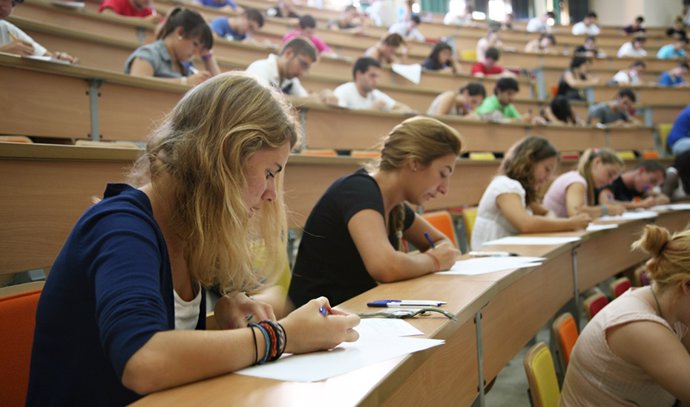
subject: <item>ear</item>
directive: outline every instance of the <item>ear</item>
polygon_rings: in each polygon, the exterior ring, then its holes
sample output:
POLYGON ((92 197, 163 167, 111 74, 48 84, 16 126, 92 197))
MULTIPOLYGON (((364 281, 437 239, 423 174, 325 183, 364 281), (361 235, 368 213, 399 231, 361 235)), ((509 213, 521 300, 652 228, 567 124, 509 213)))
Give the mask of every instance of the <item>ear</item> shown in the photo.
POLYGON ((688 295, 690 292, 690 280, 686 280, 681 283, 681 290, 684 295, 688 295))
POLYGON ((183 27, 181 26, 180 26, 175 29, 175 34, 181 37, 183 37, 185 36, 185 32, 183 27))
POLYGON ((419 171, 422 167, 421 163, 418 160, 414 159, 409 159, 406 165, 409 170, 413 172, 415 172, 419 171))

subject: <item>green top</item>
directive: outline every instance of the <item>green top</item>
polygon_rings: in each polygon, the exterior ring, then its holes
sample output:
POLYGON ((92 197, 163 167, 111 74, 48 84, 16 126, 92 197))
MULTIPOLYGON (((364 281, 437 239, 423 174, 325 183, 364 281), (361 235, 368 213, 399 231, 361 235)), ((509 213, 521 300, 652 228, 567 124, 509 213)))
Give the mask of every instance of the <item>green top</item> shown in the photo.
POLYGON ((520 114, 515 108, 513 104, 501 105, 496 95, 495 95, 485 98, 481 105, 477 108, 476 112, 481 116, 497 111, 501 113, 505 118, 517 119, 522 118, 520 114))

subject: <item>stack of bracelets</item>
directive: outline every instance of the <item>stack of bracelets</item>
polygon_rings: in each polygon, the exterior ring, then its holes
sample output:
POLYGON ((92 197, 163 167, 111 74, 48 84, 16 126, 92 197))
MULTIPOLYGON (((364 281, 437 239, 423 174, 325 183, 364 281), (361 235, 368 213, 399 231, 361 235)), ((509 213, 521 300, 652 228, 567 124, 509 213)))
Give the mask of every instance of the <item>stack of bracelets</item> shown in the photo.
POLYGON ((281 357, 286 347, 287 339, 285 331, 281 324, 277 322, 266 320, 264 320, 257 323, 251 323, 247 325, 252 331, 252 336, 254 340, 255 350, 255 363, 260 365, 270 361, 274 361, 281 357), (254 328, 257 328, 263 335, 265 346, 265 352, 262 358, 259 360, 258 351, 258 346, 254 328))

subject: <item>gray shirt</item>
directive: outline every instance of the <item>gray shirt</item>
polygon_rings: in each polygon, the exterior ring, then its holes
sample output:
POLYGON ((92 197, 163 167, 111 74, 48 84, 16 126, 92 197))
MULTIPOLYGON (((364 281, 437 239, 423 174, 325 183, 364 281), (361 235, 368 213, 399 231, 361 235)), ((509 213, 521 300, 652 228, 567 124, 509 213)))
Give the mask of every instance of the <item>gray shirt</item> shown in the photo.
POLYGON ((173 70, 172 59, 167 49, 163 40, 158 40, 152 43, 142 46, 135 50, 128 58, 125 64, 124 72, 129 75, 131 70, 131 65, 135 58, 139 58, 148 62, 153 67, 154 73, 153 77, 170 78, 177 78, 190 75, 189 67, 183 65, 183 73, 177 72, 173 70))
POLYGON ((595 123, 599 122, 603 124, 608 124, 614 122, 618 120, 622 120, 627 122, 631 120, 630 119, 627 113, 623 111, 613 111, 607 101, 592 106, 589 108, 587 122, 590 123, 595 123))

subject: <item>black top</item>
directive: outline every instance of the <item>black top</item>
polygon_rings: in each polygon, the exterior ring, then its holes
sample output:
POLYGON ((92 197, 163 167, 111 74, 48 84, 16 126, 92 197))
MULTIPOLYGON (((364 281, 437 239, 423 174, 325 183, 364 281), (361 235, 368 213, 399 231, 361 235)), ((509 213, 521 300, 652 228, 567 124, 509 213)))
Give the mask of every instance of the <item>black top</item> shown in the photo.
POLYGON ((667 37, 679 37, 684 39, 688 39, 687 33, 685 30, 681 29, 680 30, 672 27, 666 30, 666 33, 667 37))
MULTIPOLYGON (((568 100, 585 100, 582 90, 571 87, 565 80, 563 75, 560 79, 558 86, 557 95, 561 95, 565 96, 568 100)), ((584 74, 580 74, 579 79, 582 80, 586 80, 587 76, 584 74)), ((577 75, 574 72, 573 75, 577 75)))
MULTIPOLYGON (((376 282, 368 272, 347 227, 349 220, 360 211, 367 209, 373 209, 385 217, 383 199, 379 186, 374 179, 362 169, 353 174, 340 178, 333 183, 317 203, 308 218, 303 233, 289 290, 289 296, 296 308, 319 296, 326 296, 332 305, 336 305, 376 286, 376 282)), ((415 215, 411 208, 405 204, 404 230, 408 229, 413 223, 415 215)), ((399 239, 392 233, 388 238, 392 246, 398 248, 399 239)))
MULTIPOLYGON (((623 181, 622 177, 619 177, 614 180, 613 183, 601 189, 607 189, 611 191, 615 200, 619 201, 628 202, 632 201, 636 198, 642 198, 645 192, 641 193, 633 189, 628 188, 623 181)), ((598 201, 598 192, 596 198, 598 201)))
POLYGON ((436 71, 441 70, 447 67, 452 67, 450 61, 445 64, 441 64, 436 60, 429 58, 428 58, 423 61, 422 66, 423 69, 431 71, 436 71))

